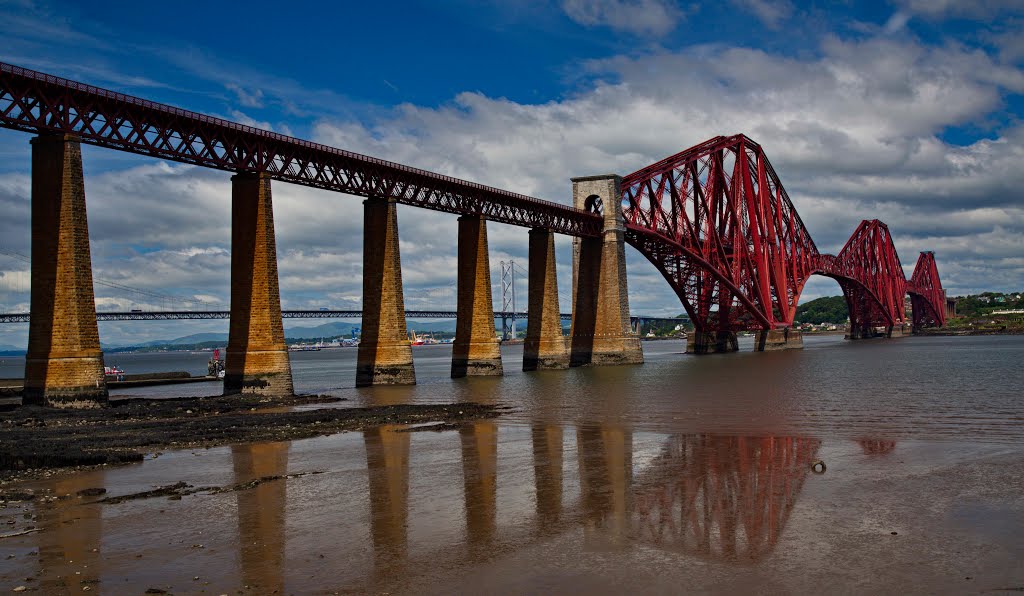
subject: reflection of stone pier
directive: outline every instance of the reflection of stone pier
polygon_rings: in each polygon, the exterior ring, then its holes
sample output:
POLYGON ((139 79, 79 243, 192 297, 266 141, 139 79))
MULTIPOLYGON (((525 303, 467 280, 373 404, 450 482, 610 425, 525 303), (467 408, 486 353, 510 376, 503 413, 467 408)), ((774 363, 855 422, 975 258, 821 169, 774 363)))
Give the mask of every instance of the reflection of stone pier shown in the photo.
POLYGON ((561 426, 538 423, 532 427, 532 434, 537 520, 538 528, 543 531, 552 529, 559 520, 561 515, 563 492, 563 432, 561 426))
POLYGON ((404 425, 385 425, 363 431, 367 462, 370 510, 370 529, 378 571, 406 560, 408 547, 407 534, 409 485, 409 458, 411 435, 406 432, 398 432, 404 425))
POLYGON ((492 421, 476 421, 461 428, 459 432, 461 441, 463 468, 467 541, 473 550, 479 552, 494 541, 496 529, 497 468, 497 425, 492 421))
MULTIPOLYGON (((287 499, 287 482, 284 478, 263 482, 252 488, 237 491, 238 524, 241 576, 241 584, 255 591, 263 594, 284 593, 285 541, 285 510, 287 499)), ((271 476, 285 476, 287 472, 289 442, 231 446, 236 485, 271 476)))
POLYGON ((628 515, 631 507, 630 490, 632 479, 632 434, 619 427, 580 427, 577 432, 581 494, 581 510, 584 517, 584 535, 588 541, 601 542, 604 537, 611 543, 620 543, 627 538, 628 515))

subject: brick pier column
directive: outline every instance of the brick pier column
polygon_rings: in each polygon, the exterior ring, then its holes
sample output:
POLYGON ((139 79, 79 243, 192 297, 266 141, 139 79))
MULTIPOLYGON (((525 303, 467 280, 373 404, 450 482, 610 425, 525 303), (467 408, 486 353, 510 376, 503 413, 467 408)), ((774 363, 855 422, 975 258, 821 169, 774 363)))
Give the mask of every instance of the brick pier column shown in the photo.
POLYGON ((370 526, 376 564, 383 567, 400 563, 408 557, 408 542, 409 463, 411 439, 410 433, 400 431, 408 427, 404 425, 382 425, 363 431, 367 462, 370 514, 370 526))
POLYGON ((23 404, 68 408, 89 408, 105 405, 108 396, 103 370, 103 355, 100 347, 96 316, 80 142, 75 136, 54 135, 32 138, 31 314, 23 396, 23 404))
POLYGON ((496 520, 497 449, 498 435, 497 425, 492 421, 477 421, 461 427, 459 431, 463 466, 464 484, 464 497, 467 541, 476 554, 486 552, 494 539, 497 527, 496 520))
POLYGON ((363 309, 361 340, 358 349, 356 386, 416 384, 412 354, 405 319, 397 220, 397 205, 395 201, 379 197, 372 197, 364 200, 363 309))
POLYGON ((503 375, 499 341, 495 329, 491 287, 486 224, 485 218, 466 214, 458 219, 458 265, 457 282, 458 286, 456 335, 453 346, 451 376, 455 378, 475 376, 503 375))
POLYGON ((578 238, 574 240, 573 285, 573 312, 570 366, 593 365, 642 364, 644 359, 638 335, 632 331, 630 323, 624 244, 625 225, 622 217, 619 187, 622 178, 613 174, 572 179, 574 204, 578 209, 591 210, 598 200, 603 206, 604 226, 601 238, 578 238))
POLYGON ((553 233, 542 229, 531 229, 529 233, 529 308, 527 331, 524 343, 523 371, 547 369, 563 369, 568 367, 569 359, 560 319, 553 233))
POLYGON ((225 367, 224 394, 244 393, 271 396, 284 396, 293 394, 291 370, 282 323, 270 178, 265 174, 245 174, 232 176, 231 313, 225 367))

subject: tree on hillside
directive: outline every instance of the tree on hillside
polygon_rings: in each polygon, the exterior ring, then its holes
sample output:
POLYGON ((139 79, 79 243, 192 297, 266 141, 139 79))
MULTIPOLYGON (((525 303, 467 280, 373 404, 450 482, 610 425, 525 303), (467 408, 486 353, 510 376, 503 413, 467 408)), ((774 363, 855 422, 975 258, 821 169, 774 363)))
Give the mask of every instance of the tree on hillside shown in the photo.
POLYGON ((832 296, 819 298, 799 305, 794 319, 801 323, 810 323, 814 324, 825 323, 845 323, 848 319, 848 308, 844 296, 832 296))

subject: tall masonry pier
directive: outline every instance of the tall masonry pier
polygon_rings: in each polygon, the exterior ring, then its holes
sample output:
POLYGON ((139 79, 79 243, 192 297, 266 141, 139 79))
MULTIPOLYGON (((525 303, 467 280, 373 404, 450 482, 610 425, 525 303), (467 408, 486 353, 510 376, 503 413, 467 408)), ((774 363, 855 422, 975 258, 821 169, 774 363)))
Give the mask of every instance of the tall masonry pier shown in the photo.
POLYGON ((364 201, 363 305, 362 332, 357 358, 356 387, 384 384, 415 384, 415 374, 411 348, 407 333, 401 271, 397 214, 397 204, 394 199, 371 197, 364 201))
POLYGON ((529 236, 528 322, 524 346, 523 370, 528 371, 547 369, 563 369, 569 366, 569 357, 562 331, 559 307, 554 244, 554 233, 543 229, 530 229, 529 236))
POLYGON ((486 219, 477 215, 465 215, 458 218, 457 326, 453 347, 451 374, 453 378, 469 376, 494 376, 503 374, 499 342, 495 330, 486 226, 486 219))
POLYGON ((604 220, 601 238, 575 238, 573 250, 573 308, 570 361, 571 366, 626 364, 643 364, 643 355, 638 335, 632 332, 630 324, 625 257, 625 226, 619 199, 621 176, 609 175, 572 178, 574 204, 576 208, 603 214, 604 220))
POLYGON ((271 396, 284 396, 293 394, 292 377, 282 321, 271 189, 271 180, 267 174, 239 174, 232 177, 231 308, 224 383, 224 394, 247 393, 271 396))
POLYGON ((98 407, 106 403, 108 395, 105 381, 96 315, 80 141, 75 136, 56 134, 32 138, 31 217, 31 313, 23 397, 23 403, 68 408, 98 407))

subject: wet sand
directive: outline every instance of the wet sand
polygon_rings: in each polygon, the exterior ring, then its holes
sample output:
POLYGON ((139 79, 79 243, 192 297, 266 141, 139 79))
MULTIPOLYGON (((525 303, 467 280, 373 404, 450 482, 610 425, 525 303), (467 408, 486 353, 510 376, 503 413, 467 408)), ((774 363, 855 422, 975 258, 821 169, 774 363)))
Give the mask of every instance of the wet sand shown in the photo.
POLYGON ((1024 589, 1024 538, 1019 531, 1023 514, 1024 459, 1019 448, 911 442, 896 445, 798 438, 633 434, 612 427, 504 426, 482 420, 463 429, 436 433, 400 433, 395 426, 298 441, 168 453, 135 466, 101 469, 24 484, 38 493, 32 501, 6 503, 0 514, 5 534, 36 527, 40 531, 0 540, 0 585, 8 591, 20 585, 47 594, 80 592, 85 585, 103 593, 139 593, 151 587, 173 593, 490 593, 587 592, 930 593, 970 593, 1024 589), (143 492, 169 480, 222 489, 120 501, 112 497, 143 492), (828 464, 825 474, 811 474, 808 463, 819 458, 828 464), (77 496, 80 490, 105 486, 105 495, 77 496))
POLYGON ((290 440, 354 430, 385 424, 459 424, 467 421, 497 416, 500 410, 496 406, 470 403, 443 405, 390 404, 372 407, 339 409, 319 406, 343 401, 329 396, 295 396, 275 399, 236 395, 226 396, 154 400, 136 399, 113 401, 107 407, 83 410, 57 409, 33 406, 13 408, 5 412, 0 425, 0 499, 4 498, 3 483, 14 479, 38 476, 41 472, 63 468, 142 461, 146 453, 191 447, 211 447, 245 442, 290 440), (297 406, 310 406, 310 409, 292 410, 297 406))
POLYGON ((1009 338, 911 338, 878 344, 812 343, 801 353, 685 357, 671 346, 649 349, 645 366, 524 375, 508 360, 505 379, 431 380, 427 367, 418 388, 343 392, 352 399, 337 406, 377 407, 426 399, 508 404, 513 409, 496 418, 468 420, 436 432, 412 432, 400 421, 324 436, 207 448, 175 449, 137 463, 10 483, 7 488, 35 492, 30 501, 7 501, 1 509, 0 594, 20 586, 37 593, 144 593, 148 588, 176 594, 371 593, 1015 593, 1024 590, 1024 406, 1020 399, 1022 339, 1009 338))

